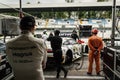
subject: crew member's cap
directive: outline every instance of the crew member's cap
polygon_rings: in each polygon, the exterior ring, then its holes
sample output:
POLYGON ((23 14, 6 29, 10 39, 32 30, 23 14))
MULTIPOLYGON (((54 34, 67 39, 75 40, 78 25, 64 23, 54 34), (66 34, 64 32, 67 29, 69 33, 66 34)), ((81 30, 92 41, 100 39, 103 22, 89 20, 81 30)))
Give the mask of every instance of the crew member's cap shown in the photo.
POLYGON ((96 29, 92 29, 92 33, 97 34, 98 32, 98 30, 96 29))

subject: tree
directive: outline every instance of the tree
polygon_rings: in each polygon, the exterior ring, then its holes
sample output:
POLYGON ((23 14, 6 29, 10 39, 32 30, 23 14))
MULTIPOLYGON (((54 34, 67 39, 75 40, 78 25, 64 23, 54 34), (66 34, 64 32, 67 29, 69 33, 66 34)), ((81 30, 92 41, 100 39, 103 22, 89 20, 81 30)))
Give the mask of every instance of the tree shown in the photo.
POLYGON ((97 2, 105 2, 110 0, 97 0, 97 2))
POLYGON ((30 4, 30 2, 25 3, 28 4, 30 4))
POLYGON ((37 4, 40 4, 40 1, 38 1, 37 4))
POLYGON ((73 3, 75 1, 73 0, 64 0, 68 3, 73 3))
POLYGON ((56 12, 56 18, 61 18, 59 19, 66 18, 67 18, 68 13, 66 12, 56 12))

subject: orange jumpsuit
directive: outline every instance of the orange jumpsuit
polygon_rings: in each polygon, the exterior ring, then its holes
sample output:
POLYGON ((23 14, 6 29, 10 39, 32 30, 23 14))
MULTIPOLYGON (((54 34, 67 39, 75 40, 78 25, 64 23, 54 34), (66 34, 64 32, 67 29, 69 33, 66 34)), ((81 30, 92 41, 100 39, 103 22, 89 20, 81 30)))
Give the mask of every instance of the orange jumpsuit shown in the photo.
POLYGON ((96 69, 96 73, 99 73, 100 69, 100 51, 103 47, 103 43, 102 38, 101 38, 96 35, 91 36, 88 40, 88 45, 90 50, 89 51, 89 57, 88 55, 89 60, 88 73, 92 73, 92 70, 93 62, 95 59, 96 69), (97 47, 98 52, 99 53, 95 54, 94 53, 96 49, 95 49, 97 47))

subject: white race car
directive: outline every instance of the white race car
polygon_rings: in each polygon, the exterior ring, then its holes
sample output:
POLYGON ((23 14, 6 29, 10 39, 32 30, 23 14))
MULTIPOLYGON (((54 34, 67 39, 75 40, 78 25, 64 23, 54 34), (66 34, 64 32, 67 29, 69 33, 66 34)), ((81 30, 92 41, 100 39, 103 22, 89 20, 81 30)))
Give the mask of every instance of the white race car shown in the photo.
MULTIPOLYGON (((82 49, 82 45, 77 42, 73 39, 71 38, 65 38, 67 37, 61 39, 63 40, 62 46, 62 50, 63 56, 62 55, 63 59, 63 63, 69 63, 81 57, 82 49)), ((48 64, 52 64, 54 61, 52 49, 49 41, 46 41, 47 49, 48 47, 47 53, 48 51, 47 57, 48 55, 48 61, 47 62, 48 64)))

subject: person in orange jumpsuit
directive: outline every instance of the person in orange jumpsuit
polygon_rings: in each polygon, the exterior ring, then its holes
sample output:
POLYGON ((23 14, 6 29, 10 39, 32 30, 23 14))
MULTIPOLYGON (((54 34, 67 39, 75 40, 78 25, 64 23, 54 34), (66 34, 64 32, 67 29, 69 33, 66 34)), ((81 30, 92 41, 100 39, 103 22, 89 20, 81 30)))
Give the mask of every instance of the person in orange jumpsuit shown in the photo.
POLYGON ((100 75, 100 52, 103 47, 103 42, 102 37, 101 39, 98 35, 97 37, 98 31, 97 29, 93 29, 92 31, 92 35, 93 36, 89 37, 88 41, 89 53, 88 60, 89 58, 89 63, 88 70, 87 74, 90 75, 92 74, 92 70, 93 62, 95 59, 96 69, 96 74, 99 75, 100 75))

